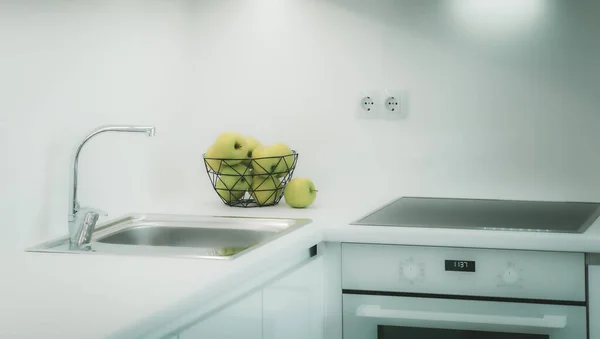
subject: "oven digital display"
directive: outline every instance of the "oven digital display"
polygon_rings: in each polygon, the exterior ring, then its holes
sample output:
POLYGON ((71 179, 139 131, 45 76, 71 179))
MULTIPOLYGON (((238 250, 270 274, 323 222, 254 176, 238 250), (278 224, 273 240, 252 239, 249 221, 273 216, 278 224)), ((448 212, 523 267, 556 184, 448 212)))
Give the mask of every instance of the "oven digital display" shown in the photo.
POLYGON ((475 272, 475 261, 461 260, 445 260, 445 271, 471 272, 475 272))

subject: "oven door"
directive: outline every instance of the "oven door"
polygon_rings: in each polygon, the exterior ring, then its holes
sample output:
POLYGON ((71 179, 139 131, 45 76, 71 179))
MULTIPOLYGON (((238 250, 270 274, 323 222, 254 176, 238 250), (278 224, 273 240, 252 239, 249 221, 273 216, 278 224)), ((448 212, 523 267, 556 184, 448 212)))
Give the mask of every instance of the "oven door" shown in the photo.
POLYGON ((586 307, 582 305, 566 305, 469 300, 442 298, 423 298, 379 295, 349 294, 344 293, 343 298, 343 339, 521 339, 587 339, 586 307))

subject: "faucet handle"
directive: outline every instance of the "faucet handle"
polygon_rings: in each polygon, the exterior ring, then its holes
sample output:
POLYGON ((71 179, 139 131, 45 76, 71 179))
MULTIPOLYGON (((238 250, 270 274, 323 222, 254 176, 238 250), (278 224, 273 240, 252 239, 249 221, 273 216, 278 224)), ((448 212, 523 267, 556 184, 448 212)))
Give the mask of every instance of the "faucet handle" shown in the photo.
POLYGON ((79 248, 83 245, 88 244, 90 241, 96 225, 97 220, 101 214, 105 216, 109 214, 101 210, 93 208, 85 207, 78 210, 79 219, 75 221, 76 229, 71 239, 71 245, 75 244, 79 248))

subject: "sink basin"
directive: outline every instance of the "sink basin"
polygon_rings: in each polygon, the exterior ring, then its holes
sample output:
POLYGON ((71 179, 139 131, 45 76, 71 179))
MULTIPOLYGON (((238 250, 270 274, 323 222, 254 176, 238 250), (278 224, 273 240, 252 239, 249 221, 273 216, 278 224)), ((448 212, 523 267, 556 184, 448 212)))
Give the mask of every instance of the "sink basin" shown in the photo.
POLYGON ((274 233, 268 230, 251 230, 229 229, 203 228, 170 227, 166 226, 139 226, 126 229, 100 239, 96 241, 103 243, 156 246, 175 246, 204 248, 209 247, 238 247, 251 245, 266 240, 274 233))
POLYGON ((231 260, 251 251, 311 222, 309 219, 262 218, 221 216, 195 216, 152 214, 134 214, 124 216, 97 226, 89 246, 83 249, 70 249, 68 237, 50 241, 28 249, 31 252, 79 253, 97 253, 139 255, 187 257, 231 260))

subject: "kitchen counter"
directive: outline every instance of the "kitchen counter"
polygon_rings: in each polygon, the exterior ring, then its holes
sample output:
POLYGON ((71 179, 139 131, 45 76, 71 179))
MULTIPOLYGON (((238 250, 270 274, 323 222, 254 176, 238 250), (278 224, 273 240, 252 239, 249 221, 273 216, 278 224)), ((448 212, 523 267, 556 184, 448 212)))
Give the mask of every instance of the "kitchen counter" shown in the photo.
POLYGON ((355 226, 347 225, 385 202, 380 202, 358 208, 327 208, 317 204, 307 209, 291 209, 283 203, 275 207, 260 209, 231 208, 217 202, 208 205, 202 214, 213 215, 226 215, 312 218, 311 224, 233 261, 118 256, 35 253, 22 252, 16 253, 3 277, 2 288, 2 303, 10 317, 0 318, 0 338, 96 338, 132 338, 150 323, 155 326, 185 312, 187 307, 203 304, 251 277, 286 259, 286 254, 307 248, 321 241, 419 245, 591 252, 600 252, 600 221, 596 221, 585 234, 559 234, 465 230, 445 230, 387 227, 355 226), (173 311, 166 315, 165 309, 173 311))
MULTIPOLYGON (((200 304, 238 285, 243 281, 286 260, 286 254, 308 248, 322 241, 321 227, 328 224, 344 223, 345 215, 342 211, 322 208, 292 209, 283 204, 270 208, 231 208, 215 201, 198 214, 217 215, 286 217, 311 218, 314 222, 232 261, 179 258, 167 258, 122 256, 103 254, 63 254, 20 252, 4 254, 5 259, 10 255, 2 275, 0 300, 4 308, 3 315, 0 319, 0 338, 22 339, 45 338, 56 338, 67 339, 84 337, 88 339, 105 338, 113 336, 131 339, 130 327, 143 332, 143 327, 136 324, 172 306, 180 310, 169 315, 174 316, 187 311, 180 305, 200 304)), ((163 322, 168 320, 162 315, 163 322)))

